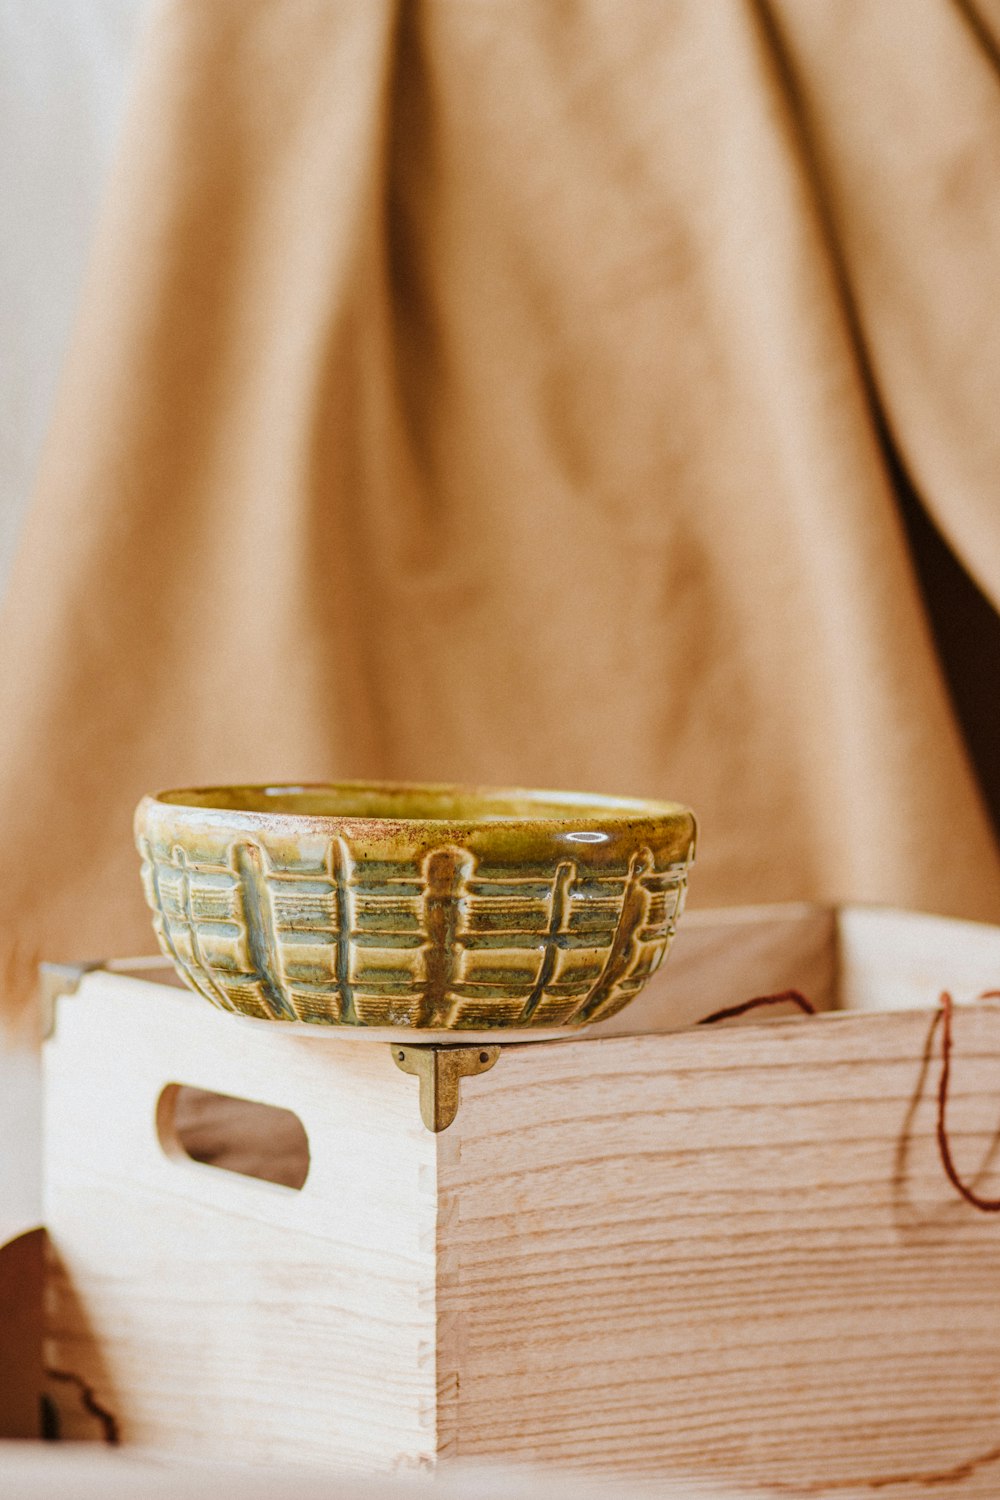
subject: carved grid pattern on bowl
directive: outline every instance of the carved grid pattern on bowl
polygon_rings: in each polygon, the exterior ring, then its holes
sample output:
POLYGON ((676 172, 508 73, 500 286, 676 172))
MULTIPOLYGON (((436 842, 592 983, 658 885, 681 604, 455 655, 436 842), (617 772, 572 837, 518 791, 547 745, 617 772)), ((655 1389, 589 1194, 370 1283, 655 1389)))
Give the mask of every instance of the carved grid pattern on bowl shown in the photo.
POLYGON ((276 861, 262 844, 245 840, 194 858, 183 847, 142 844, 144 882, 162 949, 192 986, 219 1007, 262 1018, 351 1025, 466 1028, 573 1025, 609 1016, 626 1004, 661 963, 683 906, 689 861, 674 861, 659 869, 649 848, 639 850, 618 870, 587 868, 574 859, 514 874, 453 845, 429 852, 420 865, 355 858, 343 838, 327 842, 324 855, 276 861))

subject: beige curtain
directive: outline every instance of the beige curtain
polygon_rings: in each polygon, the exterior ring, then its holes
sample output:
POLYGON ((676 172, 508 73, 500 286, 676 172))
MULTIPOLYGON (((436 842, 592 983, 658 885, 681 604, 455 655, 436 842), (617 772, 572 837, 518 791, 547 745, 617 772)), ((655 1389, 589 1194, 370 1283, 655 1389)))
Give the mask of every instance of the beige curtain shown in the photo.
MULTIPOLYGON (((988 600, 1000 602, 1000 319, 1000 8, 994 0, 423 0, 173 0, 156 11, 0 636, 0 974, 11 1013, 28 998, 37 957, 94 957, 151 950, 130 831, 131 808, 146 789, 199 782, 360 776, 512 782, 674 796, 699 810, 703 837, 691 897, 702 904, 808 897, 883 901, 979 917, 1000 917, 1000 869, 994 835, 943 675, 899 506, 910 488, 988 600)), ((987 670, 985 636, 968 641, 967 658, 987 670)))

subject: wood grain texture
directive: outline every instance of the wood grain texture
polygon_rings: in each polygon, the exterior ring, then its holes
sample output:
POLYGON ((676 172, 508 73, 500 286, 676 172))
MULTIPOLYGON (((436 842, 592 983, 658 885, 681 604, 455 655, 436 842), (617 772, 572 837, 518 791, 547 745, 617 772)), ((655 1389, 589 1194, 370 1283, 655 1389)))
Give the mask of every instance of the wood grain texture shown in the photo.
MULTIPOLYGON (((913 1013, 770 1022, 740 1030, 547 1045, 544 1069, 529 1048, 510 1049, 492 1075, 504 1089, 501 1109, 490 1076, 470 1082, 457 1133, 441 1136, 439 1327, 449 1355, 441 1372, 445 1450, 459 1458, 507 1456, 601 1470, 707 1474, 731 1484, 785 1486, 796 1492, 891 1483, 893 1495, 953 1472, 962 1494, 995 1496, 1000 1488, 997 1405, 1000 1394, 1000 1224, 968 1210, 943 1179, 934 1143, 934 1111, 925 1064, 932 1016, 913 1013)), ((954 1138, 970 1175, 995 1155, 1000 1011, 993 1005, 959 1015, 960 1059, 952 1112, 954 1138)), ((979 1180, 994 1189, 999 1176, 991 1167, 979 1180)))
MULTIPOLYGON (((124 1441, 191 1456, 347 1464, 368 1469, 500 1461, 647 1477, 683 1475, 756 1493, 996 1496, 1000 1491, 1000 1216, 981 1217, 958 1199, 942 1175, 934 1139, 932 1010, 763 1021, 668 1034, 679 1015, 664 989, 642 1019, 650 1033, 506 1047, 491 1072, 464 1080, 457 1122, 436 1138, 419 1125, 416 1080, 396 1070, 383 1044, 298 1036, 237 1021, 172 988, 121 973, 87 975, 76 995, 61 1000, 48 1058, 47 1216, 56 1251, 49 1302, 49 1358, 81 1374, 119 1419, 124 1441), (156 1099, 174 1082, 291 1108, 308 1132, 313 1164, 301 1194, 168 1156, 154 1128, 156 1099)), ((689 1020, 763 990, 797 986, 831 1001, 848 971, 834 913, 802 908, 705 920, 678 969, 689 1020)), ((1000 1008, 959 1011, 950 1124, 960 1168, 987 1193, 998 1187, 1000 1008)), ((850 961, 872 1008, 917 931, 888 912, 856 924, 850 961)), ((954 978, 964 924, 931 921, 908 1003, 954 978)))
MULTIPOLYGON (((188 994, 116 975, 94 974, 76 995, 60 999, 56 1029, 46 1054, 46 1220, 52 1237, 46 1363, 78 1373, 119 1422, 123 1441, 220 1458, 351 1463, 375 1467, 430 1461, 434 1451, 434 1145, 417 1112, 416 1083, 394 1069, 387 1047, 310 1041, 241 1026, 188 994), (156 1126, 157 1098, 171 1082, 207 1088, 292 1109, 304 1125, 312 1148, 309 1176, 301 1191, 233 1175, 163 1150, 156 1126)), ((71 1422, 76 1401, 59 1404, 71 1422)))
POLYGON ((429 1500, 541 1500, 757 1500, 750 1496, 681 1481, 658 1481, 653 1488, 642 1481, 617 1479, 612 1482, 505 1468, 476 1466, 436 1473, 430 1485, 427 1475, 364 1476, 339 1469, 314 1472, 299 1467, 251 1468, 245 1465, 170 1463, 160 1455, 134 1449, 109 1454, 77 1445, 0 1445, 0 1493, 12 1500, 222 1500, 231 1496, 244 1500, 429 1500))

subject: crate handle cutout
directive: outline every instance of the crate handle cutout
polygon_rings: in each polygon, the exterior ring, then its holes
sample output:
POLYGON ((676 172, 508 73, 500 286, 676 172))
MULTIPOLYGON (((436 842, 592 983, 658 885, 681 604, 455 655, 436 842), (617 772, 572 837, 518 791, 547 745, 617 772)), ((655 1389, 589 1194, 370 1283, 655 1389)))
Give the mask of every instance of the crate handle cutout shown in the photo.
POLYGON ((172 1082, 163 1087, 156 1105, 156 1130, 162 1149, 170 1159, 190 1161, 298 1191, 304 1186, 310 1167, 310 1151, 307 1133, 299 1117, 291 1110, 257 1101, 172 1082))

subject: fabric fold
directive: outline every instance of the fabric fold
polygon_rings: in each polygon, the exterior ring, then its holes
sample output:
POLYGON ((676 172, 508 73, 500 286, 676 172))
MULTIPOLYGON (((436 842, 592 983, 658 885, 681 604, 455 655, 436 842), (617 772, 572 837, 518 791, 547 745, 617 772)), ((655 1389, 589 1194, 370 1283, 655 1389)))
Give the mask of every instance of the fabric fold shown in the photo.
POLYGON ((1000 371, 1000 337, 991 325, 1000 109, 985 56, 947 0, 874 6, 805 0, 623 0, 550 7, 523 0, 395 5, 377 0, 168 0, 152 24, 43 468, 0 629, 0 974, 8 1013, 25 1006, 37 960, 134 954, 152 948, 129 825, 142 793, 171 785, 356 776, 544 785, 676 797, 697 809, 703 828, 691 899, 705 905, 788 899, 879 901, 975 917, 1000 916, 996 841, 942 675, 879 431, 883 413, 926 506, 984 588, 1000 599, 1000 534, 993 503, 998 441, 989 398, 1000 371))

